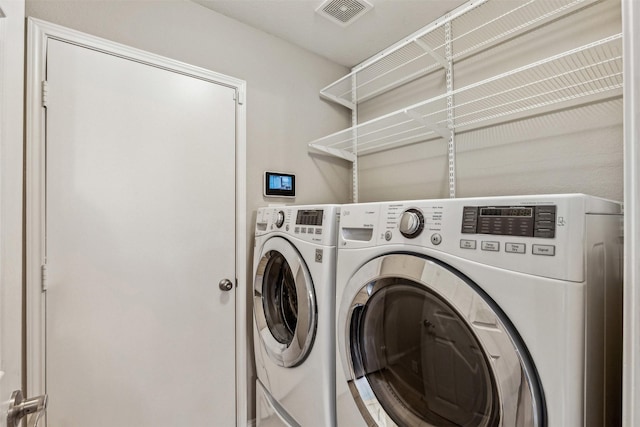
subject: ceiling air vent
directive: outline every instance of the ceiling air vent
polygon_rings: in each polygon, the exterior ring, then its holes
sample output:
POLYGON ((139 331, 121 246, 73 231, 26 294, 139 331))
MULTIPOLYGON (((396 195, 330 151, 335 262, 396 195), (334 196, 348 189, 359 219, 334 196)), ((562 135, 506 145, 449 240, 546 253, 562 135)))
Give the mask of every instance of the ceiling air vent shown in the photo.
POLYGON ((316 12, 335 23, 345 27, 349 25, 368 11, 373 8, 373 5, 364 0, 327 0, 316 9, 316 12))

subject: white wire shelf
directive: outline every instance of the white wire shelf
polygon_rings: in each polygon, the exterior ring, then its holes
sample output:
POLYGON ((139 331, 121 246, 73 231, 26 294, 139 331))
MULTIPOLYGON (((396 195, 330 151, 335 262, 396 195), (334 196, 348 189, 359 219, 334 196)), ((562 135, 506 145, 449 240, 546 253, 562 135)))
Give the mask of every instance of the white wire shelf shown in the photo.
POLYGON ((457 61, 547 22, 579 9, 598 0, 553 0, 500 1, 476 0, 465 4, 444 17, 433 22, 414 34, 354 68, 352 72, 321 90, 320 94, 325 98, 353 109, 358 104, 436 70, 447 68, 447 61, 445 51, 445 24, 452 23, 455 34, 451 41, 452 61, 457 61))
POLYGON ((461 88, 325 137, 309 143, 311 149, 353 161, 359 155, 441 137, 448 138, 451 132, 465 131, 533 114, 553 111, 560 108, 567 108, 607 97, 621 95, 623 83, 622 58, 622 34, 617 34, 600 40, 461 88), (447 98, 451 94, 454 98, 454 128, 447 127, 447 98))

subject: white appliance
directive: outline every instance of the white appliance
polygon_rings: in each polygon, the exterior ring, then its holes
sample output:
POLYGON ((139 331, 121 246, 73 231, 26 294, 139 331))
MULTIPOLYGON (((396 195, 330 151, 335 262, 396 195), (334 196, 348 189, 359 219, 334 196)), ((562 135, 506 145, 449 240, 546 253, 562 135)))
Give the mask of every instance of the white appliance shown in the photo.
POLYGON ((547 426, 551 427, 620 425, 622 208, 620 204, 579 194, 412 201, 342 205, 339 232, 337 279, 337 350, 336 389, 338 425, 347 427, 370 426, 547 426))
POLYGON ((254 256, 254 341, 257 376, 256 417, 258 426, 335 426, 335 280, 337 225, 339 212, 339 205, 261 207, 257 213, 254 256))

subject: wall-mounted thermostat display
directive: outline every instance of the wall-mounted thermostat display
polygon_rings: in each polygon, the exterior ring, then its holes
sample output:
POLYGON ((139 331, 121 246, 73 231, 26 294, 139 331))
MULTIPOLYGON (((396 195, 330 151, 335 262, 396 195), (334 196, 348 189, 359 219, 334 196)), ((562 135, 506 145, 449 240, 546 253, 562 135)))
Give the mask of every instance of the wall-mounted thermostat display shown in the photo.
POLYGON ((295 197, 295 175, 293 174, 276 172, 265 172, 264 177, 264 197, 287 197, 291 198, 295 197))

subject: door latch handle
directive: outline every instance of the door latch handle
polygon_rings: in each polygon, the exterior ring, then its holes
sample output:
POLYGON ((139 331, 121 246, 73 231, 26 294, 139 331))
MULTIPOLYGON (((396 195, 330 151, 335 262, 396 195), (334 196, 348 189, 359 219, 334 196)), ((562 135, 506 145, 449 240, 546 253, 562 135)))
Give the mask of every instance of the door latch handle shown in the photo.
POLYGON ((47 394, 25 400, 21 390, 15 390, 12 394, 9 404, 9 408, 7 414, 7 427, 19 427, 20 421, 27 415, 39 412, 40 414, 46 410, 48 402, 47 394))

